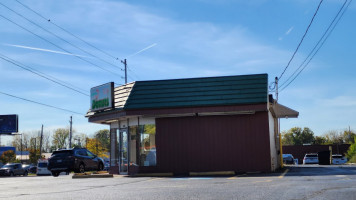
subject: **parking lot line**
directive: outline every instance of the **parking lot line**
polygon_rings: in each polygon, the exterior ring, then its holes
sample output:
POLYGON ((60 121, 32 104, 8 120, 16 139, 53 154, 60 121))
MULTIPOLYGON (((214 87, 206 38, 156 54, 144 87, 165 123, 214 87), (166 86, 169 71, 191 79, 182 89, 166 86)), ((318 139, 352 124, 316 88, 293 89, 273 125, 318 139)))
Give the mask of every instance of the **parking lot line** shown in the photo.
POLYGON ((268 182, 272 182, 272 180, 270 179, 268 180, 258 181, 252 182, 255 183, 261 183, 268 182))
POLYGON ((282 178, 286 175, 289 170, 290 169, 286 169, 278 178, 282 178))
POLYGON ((245 174, 240 174, 236 176, 228 178, 227 179, 231 180, 243 177, 246 177, 247 176, 246 172, 245 174))
POLYGON ((159 180, 164 178, 153 178, 149 180, 146 181, 154 181, 159 180))

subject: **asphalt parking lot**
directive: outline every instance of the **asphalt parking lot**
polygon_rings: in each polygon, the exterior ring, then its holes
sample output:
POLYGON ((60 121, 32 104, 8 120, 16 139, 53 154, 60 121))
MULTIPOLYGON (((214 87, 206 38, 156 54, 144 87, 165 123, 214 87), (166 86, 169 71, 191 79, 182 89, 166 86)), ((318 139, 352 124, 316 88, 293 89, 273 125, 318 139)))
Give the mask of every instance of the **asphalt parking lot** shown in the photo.
POLYGON ((282 171, 277 173, 259 174, 242 174, 237 176, 223 177, 138 177, 113 176, 115 178, 77 179, 72 179, 72 175, 61 175, 58 177, 47 176, 9 177, 0 177, 0 199, 115 199, 356 199, 356 165, 351 165, 329 166, 309 165, 305 166, 301 165, 296 166, 288 166, 282 171))

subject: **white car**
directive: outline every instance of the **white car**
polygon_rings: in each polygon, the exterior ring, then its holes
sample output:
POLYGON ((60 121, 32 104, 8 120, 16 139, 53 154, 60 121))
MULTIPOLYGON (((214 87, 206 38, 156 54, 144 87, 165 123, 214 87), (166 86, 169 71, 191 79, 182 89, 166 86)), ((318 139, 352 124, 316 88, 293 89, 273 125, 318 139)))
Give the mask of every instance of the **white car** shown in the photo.
POLYGON ((317 164, 319 163, 318 154, 314 153, 308 153, 307 155, 306 153, 303 159, 303 164, 317 164))
POLYGON ((48 163, 48 161, 46 160, 39 160, 37 166, 37 170, 36 175, 51 175, 51 171, 47 169, 48 163))
POLYGON ((345 164, 347 161, 347 159, 341 155, 339 154, 333 154, 332 157, 332 164, 345 164))

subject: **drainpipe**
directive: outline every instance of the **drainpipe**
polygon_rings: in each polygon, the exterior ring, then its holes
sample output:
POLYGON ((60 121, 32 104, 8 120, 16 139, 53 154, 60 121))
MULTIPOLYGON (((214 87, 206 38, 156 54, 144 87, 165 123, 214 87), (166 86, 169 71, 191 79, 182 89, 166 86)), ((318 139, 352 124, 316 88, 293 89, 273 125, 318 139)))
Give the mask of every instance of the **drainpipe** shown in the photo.
POLYGON ((281 168, 285 167, 284 166, 283 161, 283 157, 282 144, 281 133, 279 133, 279 137, 280 149, 280 156, 281 168))

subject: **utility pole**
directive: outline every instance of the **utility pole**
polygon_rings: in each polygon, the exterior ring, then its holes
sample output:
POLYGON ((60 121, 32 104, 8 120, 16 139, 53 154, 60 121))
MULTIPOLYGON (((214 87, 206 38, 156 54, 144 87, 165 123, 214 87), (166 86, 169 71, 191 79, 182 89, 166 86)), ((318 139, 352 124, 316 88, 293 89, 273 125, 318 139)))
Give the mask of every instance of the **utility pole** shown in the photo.
POLYGON ((33 144, 30 144, 32 147, 31 146, 32 150, 34 150, 36 156, 37 153, 36 152, 36 137, 32 137, 31 139, 31 143, 33 144))
POLYGON ((43 133, 43 123, 41 129, 40 142, 40 159, 42 159, 42 147, 43 133))
POLYGON ((70 116, 70 122, 69 120, 70 124, 69 141, 69 148, 72 148, 72 142, 71 144, 72 138, 72 116, 70 116))
POLYGON ((21 150, 21 164, 22 162, 23 148, 23 146, 22 133, 21 136, 21 142, 20 146, 21 150))
MULTIPOLYGON (((281 168, 283 168, 284 167, 283 162, 283 150, 282 137, 280 131, 280 118, 278 118, 277 121, 278 125, 277 126, 277 130, 279 138, 280 150, 280 158, 281 168)), ((278 102, 278 77, 275 77, 275 81, 276 93, 276 100, 275 104, 279 103, 278 102)))
POLYGON ((125 77, 125 84, 127 84, 127 61, 125 58, 123 61, 121 59, 121 63, 125 64, 124 65, 125 77))
POLYGON ((278 91, 278 80, 279 82, 278 77, 275 77, 275 81, 276 93, 276 100, 278 103, 278 94, 279 96, 278 91))

